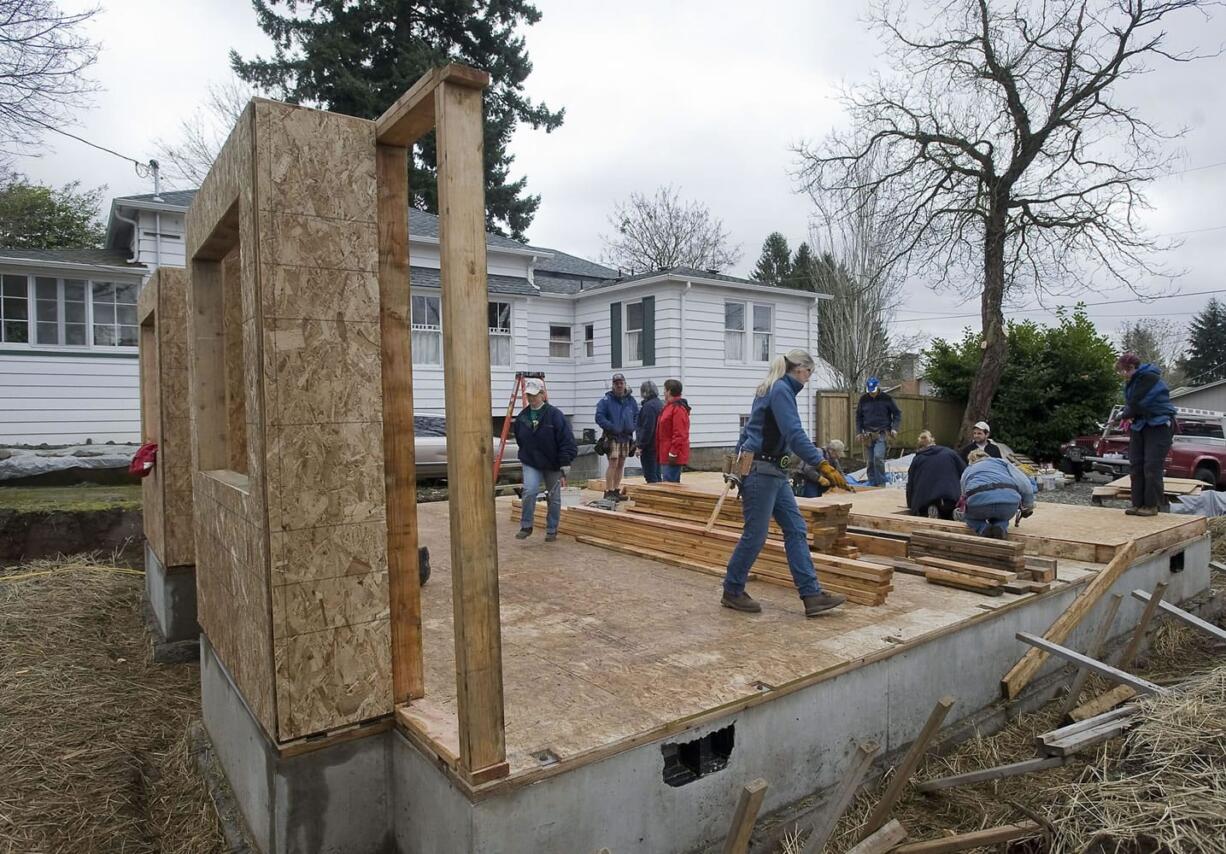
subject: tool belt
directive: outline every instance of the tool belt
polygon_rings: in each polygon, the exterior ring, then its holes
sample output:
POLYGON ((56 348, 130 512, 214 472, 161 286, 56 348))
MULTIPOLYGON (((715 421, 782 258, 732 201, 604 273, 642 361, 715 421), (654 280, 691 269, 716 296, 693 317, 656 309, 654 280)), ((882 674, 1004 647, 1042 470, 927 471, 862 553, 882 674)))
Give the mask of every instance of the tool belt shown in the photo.
POLYGON ((998 483, 986 484, 975 487, 966 493, 967 498, 983 492, 1001 489, 1006 489, 1021 494, 1015 483, 998 483))
POLYGON ((761 454, 756 454, 754 458, 757 461, 762 461, 770 463, 784 470, 789 469, 795 458, 788 454, 773 455, 761 454))

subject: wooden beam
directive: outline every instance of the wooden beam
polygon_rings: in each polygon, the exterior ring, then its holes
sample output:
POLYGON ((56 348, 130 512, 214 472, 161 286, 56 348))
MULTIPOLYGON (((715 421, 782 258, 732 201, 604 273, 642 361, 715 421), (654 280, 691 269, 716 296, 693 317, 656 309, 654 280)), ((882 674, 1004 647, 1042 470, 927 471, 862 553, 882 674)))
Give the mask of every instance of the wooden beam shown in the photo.
POLYGON ((726 839, 722 854, 747 854, 750 836, 769 784, 764 779, 758 778, 745 785, 738 800, 729 834, 726 839))
POLYGON ((1118 685, 1108 691, 1073 709, 1068 713, 1068 717, 1075 722, 1084 721, 1110 710, 1137 697, 1137 692, 1128 685, 1118 685))
POLYGON ((867 820, 861 836, 862 841, 885 825, 904 789, 955 701, 952 696, 944 696, 938 700, 920 733, 912 743, 903 760, 895 770, 888 786, 867 820))
MULTIPOLYGON (((1185 610, 1167 602, 1163 601, 1159 606, 1162 611, 1190 626, 1204 631, 1218 640, 1226 642, 1226 631, 1192 614, 1185 610)), ((1148 602, 1149 594, 1142 590, 1133 590, 1132 597, 1144 602, 1148 602)))
POLYGON ((405 147, 410 146, 435 127, 436 119, 434 96, 437 88, 444 83, 481 90, 488 86, 490 78, 487 72, 467 66, 456 64, 433 69, 424 75, 376 120, 376 140, 378 144, 405 147))
POLYGON ((1069 760, 1066 756, 1037 758, 962 774, 945 777, 919 783, 916 787, 918 791, 927 792, 990 781, 1033 773, 1066 764, 1069 760))
POLYGON ((506 773, 505 734, 495 508, 492 478, 491 402, 487 312, 488 305, 481 90, 444 81, 435 88, 437 135, 441 289, 448 482, 451 507, 450 522, 460 772, 475 780, 489 769, 506 773))
POLYGON ((1066 756, 1079 753, 1121 734, 1133 725, 1141 709, 1133 703, 1036 736, 1037 745, 1046 753, 1066 756))
POLYGON ((393 702, 399 705, 424 696, 424 677, 416 506, 408 240, 408 151, 404 147, 377 145, 377 215, 378 237, 384 469, 386 505, 387 558, 391 623, 393 702))
POLYGON ((880 749, 880 745, 876 742, 858 743, 850 765, 843 779, 814 824, 802 850, 802 854, 817 854, 824 849, 838 822, 849 806, 880 749))
POLYGON ((1163 693, 1164 689, 1139 677, 1129 674, 1063 646, 1025 632, 1017 632, 1016 638, 1036 648, 1093 671, 1116 683, 1129 685, 1140 693, 1163 693))
POLYGON ((880 828, 866 837, 852 848, 848 850, 845 854, 885 854, 904 841, 908 835, 906 828, 896 819, 892 819, 880 828))
MULTIPOLYGON (((1100 660, 1116 616, 1123 599, 1123 594, 1113 594, 1107 606, 1107 612, 1097 626, 1094 638, 1087 650, 1089 657, 1100 660)), ((1065 719, 1077 703, 1090 673, 1090 669, 1079 667, 1070 686, 1059 716, 1061 720, 1065 719)))
POLYGON ((1166 582, 1159 582, 1155 587, 1153 592, 1147 601, 1140 620, 1136 626, 1128 645, 1116 665, 1120 670, 1129 670, 1138 652, 1148 630, 1149 625, 1158 609, 1168 586, 1166 582))
POLYGON ((1002 843, 1037 834, 1040 829, 1036 822, 1028 821, 1016 824, 1006 825, 938 839, 904 844, 894 849, 890 854, 947 854, 968 849, 1002 843))
MULTIPOLYGON (((1118 578, 1130 565, 1136 554, 1136 544, 1134 540, 1130 540, 1117 550, 1111 561, 1090 581, 1073 602, 1052 624, 1044 635, 1045 639, 1056 645, 1063 643, 1100 598, 1108 592, 1118 578)), ((1037 645, 1028 650, 1018 662, 1002 679, 1002 692, 1007 699, 1015 698, 1038 672, 1047 657, 1047 651, 1037 645)))

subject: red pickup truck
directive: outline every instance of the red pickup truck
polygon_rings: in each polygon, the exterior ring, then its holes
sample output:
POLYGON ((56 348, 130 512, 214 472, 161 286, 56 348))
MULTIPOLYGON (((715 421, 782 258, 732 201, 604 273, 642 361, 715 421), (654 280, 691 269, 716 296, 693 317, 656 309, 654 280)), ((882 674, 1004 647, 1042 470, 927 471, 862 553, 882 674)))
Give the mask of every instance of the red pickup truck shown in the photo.
MULTIPOLYGON (((1177 408, 1174 441, 1166 459, 1164 468, 1166 476, 1201 480, 1217 489, 1226 487, 1226 413, 1188 408, 1177 408)), ((1060 470, 1073 475, 1079 480, 1086 471, 1100 471, 1119 477, 1129 473, 1128 452, 1129 434, 1118 427, 1119 416, 1122 406, 1116 406, 1100 434, 1079 436, 1061 446, 1060 470)))

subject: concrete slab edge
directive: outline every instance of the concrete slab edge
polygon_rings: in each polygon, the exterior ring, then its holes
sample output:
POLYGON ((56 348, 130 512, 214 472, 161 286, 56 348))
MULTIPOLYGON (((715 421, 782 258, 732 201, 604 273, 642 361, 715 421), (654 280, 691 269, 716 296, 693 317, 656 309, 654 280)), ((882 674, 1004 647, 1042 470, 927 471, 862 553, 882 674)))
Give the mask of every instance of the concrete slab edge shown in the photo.
POLYGON ((249 835, 234 797, 207 733, 201 722, 196 719, 189 724, 189 747, 216 813, 225 839, 227 854, 259 854, 258 849, 249 842, 249 835))

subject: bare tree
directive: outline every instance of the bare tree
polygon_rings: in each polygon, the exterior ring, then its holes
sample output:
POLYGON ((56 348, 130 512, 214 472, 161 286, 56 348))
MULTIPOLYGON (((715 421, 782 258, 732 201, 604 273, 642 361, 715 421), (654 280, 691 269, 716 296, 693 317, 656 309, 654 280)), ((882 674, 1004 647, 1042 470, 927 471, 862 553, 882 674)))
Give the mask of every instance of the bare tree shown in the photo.
POLYGON ((83 73, 97 60, 98 46, 82 35, 82 25, 97 13, 96 7, 72 14, 63 13, 52 0, 0 0, 0 155, 27 153, 37 145, 48 129, 60 129, 71 121, 73 111, 85 105, 88 97, 98 86, 83 73))
POLYGON ((605 245, 604 262, 628 273, 646 272, 681 266, 716 272, 736 263, 741 255, 739 246, 729 246, 729 237, 721 220, 713 217, 704 204, 682 200, 673 186, 663 186, 651 198, 634 192, 627 202, 618 202, 608 220, 617 233, 612 237, 601 235, 605 245))
POLYGON ((203 182, 224 143, 250 100, 259 93, 236 77, 232 77, 225 82, 210 84, 204 104, 192 115, 180 123, 180 138, 176 143, 160 139, 155 142, 155 151, 170 184, 199 187, 203 182))
POLYGON ((1162 145, 1171 138, 1146 121, 1118 95, 1118 83, 1145 71, 1152 60, 1189 61, 1194 54, 1167 49, 1163 27, 1167 16, 1209 6, 1209 0, 1020 0, 990 8, 987 0, 926 0, 927 23, 912 28, 902 7, 889 2, 873 11, 873 23, 886 38, 893 75, 850 89, 843 98, 855 131, 833 134, 820 144, 799 146, 803 180, 814 192, 841 191, 847 204, 836 213, 849 218, 870 201, 905 237, 891 261, 912 273, 926 273, 935 286, 958 286, 980 297, 984 347, 983 359, 970 391, 962 429, 987 415, 1006 361, 1007 342, 1002 305, 1011 294, 1029 291, 1041 296, 1107 281, 1133 288, 1133 275, 1154 273, 1153 252, 1164 247, 1139 228, 1137 215, 1146 205, 1141 189, 1170 163, 1162 145), (858 167, 868 158, 882 167, 869 173, 858 167))
POLYGON ((1142 361, 1156 364, 1164 374, 1164 378, 1171 388, 1177 387, 1185 379, 1179 365, 1186 351, 1188 336, 1187 327, 1168 318, 1149 317, 1142 319, 1121 323, 1118 332, 1119 350, 1136 353, 1142 361))

